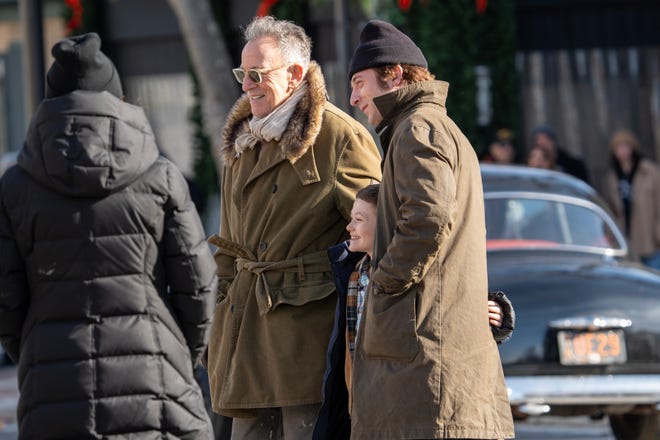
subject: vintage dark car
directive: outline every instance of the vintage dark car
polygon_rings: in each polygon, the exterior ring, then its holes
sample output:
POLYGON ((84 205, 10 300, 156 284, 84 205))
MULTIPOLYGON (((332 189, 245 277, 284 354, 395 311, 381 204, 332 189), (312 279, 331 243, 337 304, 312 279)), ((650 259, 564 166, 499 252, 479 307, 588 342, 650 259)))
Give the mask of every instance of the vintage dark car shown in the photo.
POLYGON ((504 291, 513 303, 516 313, 516 327, 513 337, 499 347, 512 409, 516 417, 546 414, 608 416, 616 439, 635 439, 660 438, 659 420, 660 402, 660 273, 632 262, 625 240, 604 203, 588 184, 562 173, 519 166, 500 166, 483 164, 482 168, 487 229, 489 289, 504 291))

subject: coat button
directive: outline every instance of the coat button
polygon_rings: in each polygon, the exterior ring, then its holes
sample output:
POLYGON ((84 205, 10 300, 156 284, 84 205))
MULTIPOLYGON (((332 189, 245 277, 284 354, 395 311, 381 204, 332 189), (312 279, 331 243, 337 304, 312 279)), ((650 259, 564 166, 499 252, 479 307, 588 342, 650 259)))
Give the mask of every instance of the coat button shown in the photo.
POLYGON ((278 185, 277 184, 273 184, 272 191, 272 193, 276 193, 278 189, 278 185))
POLYGON ((262 241, 261 243, 260 241, 259 248, 262 252, 266 250, 268 246, 267 243, 262 241))

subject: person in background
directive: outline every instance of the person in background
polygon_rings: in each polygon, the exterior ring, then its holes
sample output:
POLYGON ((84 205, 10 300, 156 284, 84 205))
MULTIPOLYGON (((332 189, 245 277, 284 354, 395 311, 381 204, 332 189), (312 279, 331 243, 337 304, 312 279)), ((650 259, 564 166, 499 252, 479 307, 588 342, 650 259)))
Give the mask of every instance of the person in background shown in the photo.
MULTIPOLYGON (((341 440, 350 438, 350 414, 352 363, 355 350, 356 336, 359 328, 371 270, 370 264, 373 252, 373 243, 376 226, 376 208, 380 184, 372 184, 358 191, 351 213, 351 222, 346 226, 351 239, 330 248, 328 252, 339 297, 335 313, 335 321, 327 355, 327 364, 323 384, 323 401, 315 427, 313 440, 341 440)), ((488 317, 493 336, 498 343, 505 341, 511 336, 515 325, 515 314, 511 303, 503 292, 488 293, 488 317)))
POLYGON ((184 178, 174 164, 159 155, 153 132, 142 109, 124 101, 120 79, 112 62, 100 51, 101 39, 94 32, 62 40, 51 48, 54 60, 46 76, 46 97, 36 109, 16 163, 0 179, 0 342, 17 364, 20 395, 17 412, 20 439, 124 438, 143 439, 152 438, 213 439, 212 429, 199 387, 193 376, 193 367, 206 349, 216 280, 213 259, 184 178))
POLYGON ((481 157, 480 161, 484 163, 507 164, 512 164, 516 163, 516 150, 514 144, 514 134, 512 130, 505 128, 503 128, 496 131, 495 135, 488 147, 486 153, 481 157))
POLYGON ((534 147, 529 151, 527 159, 527 165, 531 167, 551 170, 555 169, 553 158, 548 150, 540 147, 534 147))
POLYGON ((370 20, 364 28, 350 63, 351 104, 364 113, 379 135, 384 154, 383 176, 378 199, 371 275, 354 352, 352 378, 351 437, 357 439, 398 438, 451 438, 494 439, 514 436, 513 423, 499 353, 488 326, 487 307, 486 235, 483 190, 478 159, 471 144, 447 114, 445 103, 448 91, 448 83, 434 80, 423 54, 411 39, 391 24, 380 20, 370 20))
POLYGON ((612 134, 609 143, 609 148, 611 164, 605 175, 603 196, 609 204, 620 227, 624 231, 633 255, 640 259, 646 265, 655 269, 660 269, 660 169, 657 164, 642 155, 638 138, 630 130, 618 130, 612 134))
POLYGON ((380 154, 368 130, 328 101, 324 79, 319 65, 310 60, 311 42, 301 26, 271 17, 260 17, 253 20, 244 31, 246 42, 241 55, 241 66, 232 70, 244 93, 230 112, 223 133, 224 168, 221 195, 221 223, 219 233, 208 240, 219 248, 215 254, 218 274, 220 278, 208 354, 208 371, 214 411, 233 418, 232 439, 311 439, 320 404, 326 351, 332 328, 337 297, 326 249, 348 238, 345 226, 349 220, 355 193, 370 182, 380 180, 380 154))
POLYGON ((558 138, 554 129, 547 125, 540 125, 535 128, 532 133, 532 149, 537 147, 545 150, 550 161, 553 165, 553 169, 567 173, 589 183, 587 168, 582 160, 573 156, 559 145, 558 138))

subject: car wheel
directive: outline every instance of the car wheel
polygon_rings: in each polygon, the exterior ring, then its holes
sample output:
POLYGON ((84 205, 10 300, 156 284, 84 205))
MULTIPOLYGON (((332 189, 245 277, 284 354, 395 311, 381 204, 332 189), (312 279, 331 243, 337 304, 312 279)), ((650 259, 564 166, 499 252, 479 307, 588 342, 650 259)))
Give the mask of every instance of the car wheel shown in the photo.
POLYGON ((660 440, 660 416, 657 414, 624 414, 620 415, 609 415, 610 425, 614 435, 617 440, 660 440))

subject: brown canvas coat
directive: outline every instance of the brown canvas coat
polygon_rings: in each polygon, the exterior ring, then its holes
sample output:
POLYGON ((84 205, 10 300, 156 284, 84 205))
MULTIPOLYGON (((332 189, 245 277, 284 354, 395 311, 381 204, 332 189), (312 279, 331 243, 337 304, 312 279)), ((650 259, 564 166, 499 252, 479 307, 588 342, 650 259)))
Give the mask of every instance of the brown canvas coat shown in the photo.
POLYGON ((251 113, 247 97, 240 98, 232 109, 223 133, 225 160, 222 191, 220 233, 209 240, 218 247, 215 257, 220 280, 209 348, 208 369, 214 410, 227 416, 250 417, 256 408, 292 406, 320 402, 326 351, 333 323, 336 296, 326 249, 347 238, 346 227, 356 192, 373 181, 380 180, 380 155, 370 134, 363 126, 327 101, 325 86, 320 68, 313 62, 307 75, 308 91, 295 110, 281 141, 259 145, 239 155, 234 147, 236 137, 247 130, 251 113))
POLYGON ((488 325, 487 306, 486 236, 482 185, 477 157, 469 142, 448 116, 445 107, 448 84, 440 81, 428 81, 410 85, 374 99, 384 119, 377 127, 385 155, 378 205, 372 278, 359 331, 353 370, 352 439, 457 438, 492 439, 514 437, 513 423, 498 350, 488 325))
MULTIPOLYGON (((660 250, 660 207, 660 168, 648 159, 641 158, 632 182, 632 207, 630 221, 630 232, 627 237, 632 253, 635 257, 647 257, 660 250)), ((621 230, 625 232, 625 217, 623 203, 619 191, 619 180, 613 168, 606 171, 603 195, 613 211, 616 220, 621 230)))

